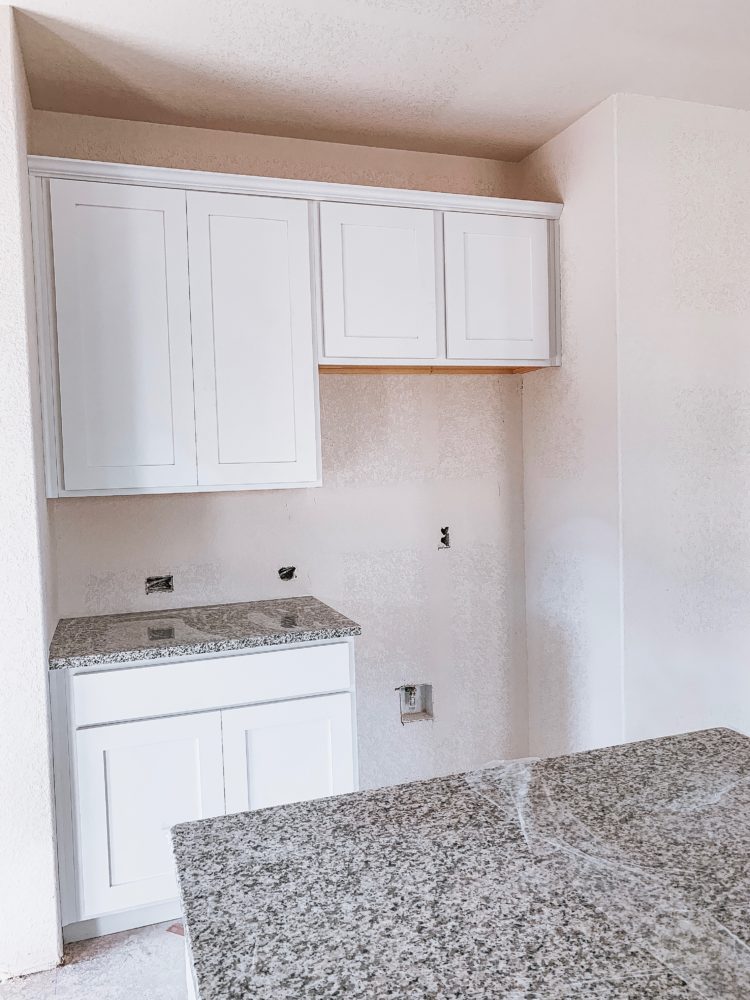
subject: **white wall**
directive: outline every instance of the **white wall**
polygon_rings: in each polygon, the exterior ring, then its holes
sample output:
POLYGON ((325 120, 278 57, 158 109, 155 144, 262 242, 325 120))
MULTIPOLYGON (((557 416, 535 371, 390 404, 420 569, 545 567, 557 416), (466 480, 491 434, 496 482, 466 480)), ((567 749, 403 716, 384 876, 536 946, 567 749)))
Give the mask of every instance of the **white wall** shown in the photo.
POLYGON ((618 98, 617 176, 620 386, 627 738, 635 739, 725 724, 750 733, 750 273, 750 113, 674 101, 625 96, 618 98))
POLYGON ((361 778, 366 787, 470 768, 498 757, 526 752, 520 425, 520 392, 517 380, 494 377, 324 375, 321 380, 324 487, 320 489, 139 497, 63 499, 53 502, 62 616, 90 614, 313 593, 363 625, 356 647, 361 778), (395 687, 406 681, 433 682, 436 722, 401 727, 395 687), (165 571, 175 574, 175 593, 167 598, 145 598, 144 576, 165 571), (452 549, 438 552, 439 528, 446 524, 451 528, 452 549), (288 584, 278 580, 278 567, 295 564, 299 577, 288 584))
POLYGON ((622 738, 620 568, 615 251, 615 101, 609 99, 522 162, 524 196, 565 202, 560 227, 563 356, 561 369, 526 375, 523 384, 524 485, 527 628, 531 750, 541 754, 561 753, 618 742, 622 738))
MULTIPOLYGON (((314 490, 58 500, 52 503, 57 547, 60 615, 78 615, 311 593, 362 623, 363 635, 356 641, 361 780, 368 787, 456 771, 527 751, 527 725, 524 619, 521 417, 519 376, 326 375, 321 376, 324 487, 314 490), (406 681, 433 682, 436 722, 401 727, 395 688, 406 681), (176 590, 170 599, 144 597, 144 577, 173 571, 176 590), (277 579, 279 566, 296 564, 299 578, 288 584, 277 579), (450 525, 452 549, 438 552, 439 528, 450 525)), ((40 153, 408 187, 499 194, 515 193, 515 166, 466 158, 203 131, 194 129, 35 113, 33 149, 40 153)))
POLYGON ((503 197, 517 197, 521 176, 518 164, 489 159, 306 140, 39 111, 32 112, 30 152, 65 157, 288 178, 407 188, 503 197))
POLYGON ((565 203, 561 224, 563 307, 563 366, 561 371, 526 375, 523 388, 524 484, 531 751, 550 753, 715 726, 730 726, 750 733, 750 358, 746 350, 750 325, 750 221, 750 113, 653 98, 618 96, 599 106, 520 164, 526 197, 561 198, 565 203))
POLYGON ((53 600, 45 591, 45 577, 50 577, 46 511, 40 479, 38 397, 34 340, 26 154, 26 129, 30 106, 10 8, 2 6, 0 10, 0 287, 0 341, 3 350, 0 371, 0 551, 3 557, 0 578, 0 897, 0 978, 56 964, 60 955, 51 797, 46 672, 46 647, 51 623, 47 605, 53 600))

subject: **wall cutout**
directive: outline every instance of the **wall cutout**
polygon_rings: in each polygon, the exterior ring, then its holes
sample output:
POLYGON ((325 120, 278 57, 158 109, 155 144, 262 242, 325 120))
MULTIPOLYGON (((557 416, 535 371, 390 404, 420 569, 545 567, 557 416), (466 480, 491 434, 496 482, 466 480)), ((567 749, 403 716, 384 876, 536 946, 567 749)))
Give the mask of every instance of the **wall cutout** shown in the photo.
POLYGON ((175 631, 173 626, 149 626, 147 629, 148 638, 152 641, 161 640, 171 640, 175 638, 175 631))
POLYGON ((432 684, 405 684, 395 690, 399 692, 400 715, 402 726, 408 722, 425 721, 433 721, 433 711, 432 684))
POLYGON ((279 578, 284 581, 289 581, 295 578, 296 574, 296 566, 284 566, 278 569, 279 578))
POLYGON ((449 526, 445 526, 440 528, 440 536, 441 534, 440 542, 438 548, 441 549, 446 549, 450 548, 450 533, 449 526))
POLYGON ((169 574, 170 575, 152 576, 147 577, 145 581, 145 591, 147 595, 158 593, 172 593, 174 589, 173 575, 169 574))

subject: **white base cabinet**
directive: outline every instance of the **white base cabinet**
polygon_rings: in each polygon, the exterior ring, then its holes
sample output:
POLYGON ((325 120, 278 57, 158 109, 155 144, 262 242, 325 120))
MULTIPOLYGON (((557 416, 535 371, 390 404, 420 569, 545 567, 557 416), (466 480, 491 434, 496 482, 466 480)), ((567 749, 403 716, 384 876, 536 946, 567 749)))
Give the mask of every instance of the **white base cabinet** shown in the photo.
POLYGON ((164 919, 178 911, 169 830, 176 823, 354 791, 357 787, 352 640, 340 640, 277 650, 267 649, 204 660, 51 672, 57 825, 62 911, 65 939, 72 940, 164 919))
POLYGON ((354 763, 351 750, 352 714, 351 699, 346 693, 327 696, 231 709, 222 713, 226 810, 230 813, 264 808, 301 800, 325 797, 351 791, 354 786, 354 763))
POLYGON ((92 915, 146 905, 177 896, 173 867, 169 831, 175 823, 224 814, 221 712, 212 712, 100 726, 75 732, 75 770, 82 916, 92 915))

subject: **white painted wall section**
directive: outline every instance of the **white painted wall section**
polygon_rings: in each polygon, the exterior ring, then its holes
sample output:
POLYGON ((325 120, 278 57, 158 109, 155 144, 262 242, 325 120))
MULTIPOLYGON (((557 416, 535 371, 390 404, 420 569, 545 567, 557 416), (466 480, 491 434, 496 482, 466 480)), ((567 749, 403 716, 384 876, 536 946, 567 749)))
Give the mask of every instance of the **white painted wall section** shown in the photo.
POLYGON ((51 792, 46 657, 53 594, 44 587, 49 577, 49 544, 39 448, 41 440, 36 365, 28 187, 26 167, 26 133, 30 109, 24 72, 15 34, 12 10, 4 5, 0 9, 0 271, 0 341, 3 353, 0 371, 0 466, 3 475, 0 493, 0 551, 3 557, 0 578, 0 815, 0 978, 56 965, 60 954, 51 792))

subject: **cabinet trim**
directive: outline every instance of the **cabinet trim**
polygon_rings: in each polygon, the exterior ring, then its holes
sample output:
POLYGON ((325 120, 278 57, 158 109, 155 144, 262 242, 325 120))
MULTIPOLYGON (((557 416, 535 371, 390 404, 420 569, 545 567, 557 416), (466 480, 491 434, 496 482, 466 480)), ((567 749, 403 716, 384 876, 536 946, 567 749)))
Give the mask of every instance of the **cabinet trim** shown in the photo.
POLYGON ((468 212, 550 219, 559 219, 563 205, 556 203, 367 186, 192 170, 31 155, 27 158, 31 176, 95 179, 112 183, 135 183, 146 186, 173 187, 220 192, 271 195, 317 201, 339 201, 351 203, 425 208, 444 211, 457 210, 468 212))
POLYGON ((49 184, 43 177, 31 175, 30 180, 31 226, 34 249, 33 262, 35 293, 39 385, 43 430, 43 453, 47 498, 60 497, 60 472, 62 468, 59 384, 56 373, 59 369, 55 328, 54 269, 52 259, 51 218, 49 184))
POLYGON ((453 375, 458 374, 475 375, 522 374, 554 366, 549 363, 536 365, 519 366, 490 364, 484 365, 475 364, 459 365, 448 364, 444 365, 427 364, 419 365, 379 364, 366 362, 361 364, 335 364, 327 363, 319 365, 321 374, 360 374, 401 375, 405 374, 428 375, 453 375))

